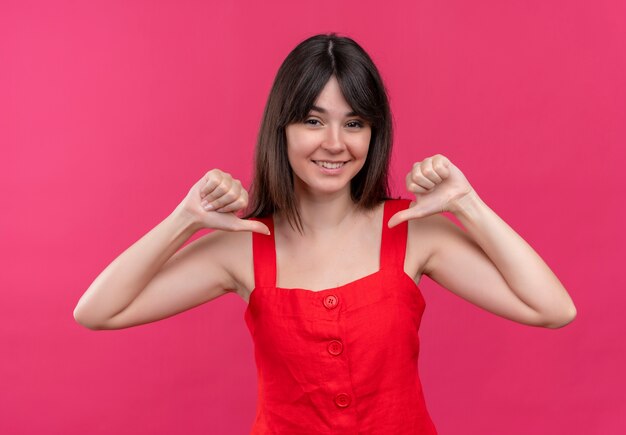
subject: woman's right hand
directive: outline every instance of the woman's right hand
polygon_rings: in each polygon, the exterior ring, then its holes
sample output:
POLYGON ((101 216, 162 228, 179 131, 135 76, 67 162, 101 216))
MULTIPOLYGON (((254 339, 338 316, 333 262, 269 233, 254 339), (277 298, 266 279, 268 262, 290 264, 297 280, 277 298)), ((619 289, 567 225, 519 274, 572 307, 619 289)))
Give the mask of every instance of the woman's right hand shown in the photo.
POLYGON ((199 181, 194 184, 185 198, 179 205, 179 209, 206 228, 229 231, 251 231, 266 234, 270 233, 268 227, 259 221, 240 219, 235 213, 245 208, 248 203, 248 193, 242 186, 239 180, 233 179, 231 175, 218 169, 212 169, 203 176, 199 181))

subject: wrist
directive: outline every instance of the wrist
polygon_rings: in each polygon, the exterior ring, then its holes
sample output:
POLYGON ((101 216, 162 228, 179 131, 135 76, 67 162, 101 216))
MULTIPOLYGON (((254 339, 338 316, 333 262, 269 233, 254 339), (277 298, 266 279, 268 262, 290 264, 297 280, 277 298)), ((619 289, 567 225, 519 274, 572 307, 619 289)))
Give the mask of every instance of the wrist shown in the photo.
POLYGON ((190 212, 179 206, 167 217, 176 223, 176 227, 177 226, 182 229, 183 232, 187 232, 191 235, 203 228, 202 224, 194 214, 190 212))
POLYGON ((481 208, 485 204, 473 188, 471 191, 464 195, 460 198, 451 202, 449 206, 449 211, 459 218, 462 217, 470 218, 477 215, 481 208))

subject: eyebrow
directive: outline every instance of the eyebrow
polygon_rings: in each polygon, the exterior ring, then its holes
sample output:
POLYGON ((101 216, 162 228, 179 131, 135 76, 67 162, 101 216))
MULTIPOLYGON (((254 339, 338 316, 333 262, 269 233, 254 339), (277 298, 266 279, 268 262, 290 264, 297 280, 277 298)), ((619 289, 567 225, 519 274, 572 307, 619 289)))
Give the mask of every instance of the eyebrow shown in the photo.
MULTIPOLYGON (((321 107, 319 107, 315 105, 313 105, 311 109, 311 111, 316 111, 320 113, 327 114, 328 112, 327 110, 321 107)), ((358 115, 356 112, 352 111, 345 114, 346 117, 352 116, 356 116, 358 115)))

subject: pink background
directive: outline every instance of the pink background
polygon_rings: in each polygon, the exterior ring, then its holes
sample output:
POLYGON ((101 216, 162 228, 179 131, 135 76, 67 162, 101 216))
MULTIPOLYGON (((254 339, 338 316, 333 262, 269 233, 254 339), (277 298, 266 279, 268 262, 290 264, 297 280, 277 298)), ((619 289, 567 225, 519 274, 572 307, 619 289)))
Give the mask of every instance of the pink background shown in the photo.
POLYGON ((624 315, 624 227, 626 111, 626 9, 624 1, 461 1, 381 2, 359 0, 303 2, 97 1, 4 1, 0 7, 0 181, 3 203, 0 218, 2 269, 0 285, 0 434, 246 434, 254 418, 257 388, 252 343, 243 320, 245 303, 234 293, 160 322, 118 331, 89 331, 73 321, 72 308, 97 275, 118 255, 168 215, 202 174, 217 166, 249 184, 255 138, 267 95, 281 61, 298 42, 316 33, 336 31, 354 38, 373 56, 388 87, 397 132, 392 172, 396 193, 404 195, 404 176, 414 162, 439 152, 458 165, 486 203, 532 245, 566 286, 578 308, 578 319, 561 330, 528 327, 500 318, 462 300, 424 276, 420 285, 427 303, 421 331, 420 371, 429 410, 441 434, 626 434, 624 315))

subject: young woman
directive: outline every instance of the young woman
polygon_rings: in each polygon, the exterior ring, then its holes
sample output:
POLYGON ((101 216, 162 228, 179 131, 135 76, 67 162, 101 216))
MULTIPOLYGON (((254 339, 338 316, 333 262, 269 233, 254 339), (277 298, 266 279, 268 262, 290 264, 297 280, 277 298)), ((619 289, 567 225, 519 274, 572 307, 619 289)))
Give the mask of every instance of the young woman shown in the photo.
POLYGON ((392 140, 392 123, 386 92, 377 69, 365 51, 354 40, 334 34, 312 36, 299 44, 282 63, 269 96, 257 142, 250 206, 245 188, 229 174, 217 169, 209 170, 192 188, 172 214, 125 251, 100 274, 79 301, 73 315, 80 324, 92 329, 119 329, 160 320, 233 291, 248 303, 244 318, 254 340, 259 382, 259 400, 253 434, 343 433, 436 434, 426 407, 417 370, 419 347, 418 331, 425 304, 417 285, 424 274, 462 298, 494 314, 527 325, 557 328, 572 322, 577 311, 565 288, 536 252, 482 201, 460 169, 440 153, 415 163, 406 178, 406 188, 416 199, 390 199, 387 180, 392 140), (203 227, 215 230, 179 250, 188 238, 203 227), (466 228, 466 232, 439 213, 452 212, 466 228), (248 212, 240 218, 237 213, 247 208, 248 212))

